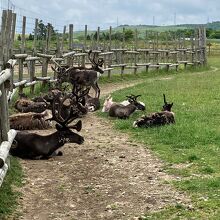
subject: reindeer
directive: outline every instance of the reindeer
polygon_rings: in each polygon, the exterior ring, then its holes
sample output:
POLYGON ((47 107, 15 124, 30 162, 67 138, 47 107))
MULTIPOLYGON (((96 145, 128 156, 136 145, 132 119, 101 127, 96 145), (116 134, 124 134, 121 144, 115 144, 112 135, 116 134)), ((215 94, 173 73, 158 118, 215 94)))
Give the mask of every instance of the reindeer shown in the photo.
POLYGON ((58 85, 60 85, 64 82, 69 82, 73 85, 76 85, 72 88, 76 91, 79 90, 83 87, 92 87, 95 91, 95 97, 99 99, 100 93, 100 89, 97 82, 99 78, 104 72, 101 68, 104 62, 105 61, 101 58, 98 59, 97 53, 94 54, 93 58, 91 57, 92 51, 90 50, 88 56, 89 54, 89 59, 92 63, 92 67, 91 68, 79 67, 71 67, 67 69, 60 66, 56 69, 52 68, 53 72, 54 70, 57 74, 58 81, 58 85))
POLYGON ((56 151, 66 143, 74 143, 81 144, 84 142, 84 138, 78 134, 72 131, 71 129, 76 129, 74 130, 80 131, 82 127, 82 123, 80 119, 77 123, 73 125, 68 125, 78 117, 73 108, 72 107, 70 111, 65 120, 60 114, 64 100, 61 100, 59 96, 53 101, 52 110, 52 118, 48 119, 53 120, 57 122, 56 127, 55 125, 57 131, 49 135, 44 136, 33 133, 24 132, 20 131, 17 134, 15 138, 15 144, 10 150, 10 154, 21 158, 34 159, 47 159, 53 156, 63 155, 61 151, 58 152, 56 151), (58 105, 56 104, 58 100, 58 105))
POLYGON ((143 102, 137 101, 137 97, 142 96, 140 95, 136 96, 132 94, 129 96, 125 96, 129 99, 123 101, 119 103, 113 102, 113 100, 110 94, 109 96, 108 96, 105 101, 103 105, 102 112, 109 112, 110 109, 113 104, 117 104, 123 106, 128 106, 132 100, 130 99, 132 98, 136 100, 138 104, 137 105, 137 109, 135 110, 139 110, 144 111, 145 109, 145 104, 143 102))
POLYGON ((100 107, 100 102, 99 98, 94 97, 96 98, 91 97, 88 93, 85 97, 85 105, 87 108, 89 112, 93 112, 99 109, 100 107))
POLYGON ((131 103, 129 105, 125 106, 121 104, 112 104, 109 110, 109 116, 112 117, 118 117, 120 119, 125 119, 129 118, 130 115, 137 109, 144 111, 145 110, 145 106, 144 106, 137 101, 137 98, 142 95, 138 95, 136 96, 132 95, 130 96, 125 96, 129 99, 127 100, 131 103))
POLYGON ((48 110, 43 111, 45 112, 39 113, 32 113, 34 112, 22 113, 14 114, 10 116, 9 117, 10 127, 11 129, 22 130, 26 130, 43 129, 47 129, 53 126, 49 123, 51 122, 46 120, 51 117, 51 112, 48 110))
POLYGON ((150 114, 146 116, 145 115, 143 116, 139 119, 135 121, 134 120, 133 127, 144 127, 146 128, 156 126, 160 126, 168 124, 171 124, 175 123, 174 113, 170 111, 173 105, 173 103, 167 103, 166 99, 165 94, 163 94, 164 102, 164 106, 163 104, 162 111, 160 112, 155 112, 150 114))
POLYGON ((14 106, 18 111, 23 113, 32 112, 40 113, 45 111, 47 108, 47 104, 43 101, 41 99, 41 102, 35 102, 29 99, 28 99, 26 95, 22 93, 23 94, 19 94, 21 98, 16 101, 14 106))

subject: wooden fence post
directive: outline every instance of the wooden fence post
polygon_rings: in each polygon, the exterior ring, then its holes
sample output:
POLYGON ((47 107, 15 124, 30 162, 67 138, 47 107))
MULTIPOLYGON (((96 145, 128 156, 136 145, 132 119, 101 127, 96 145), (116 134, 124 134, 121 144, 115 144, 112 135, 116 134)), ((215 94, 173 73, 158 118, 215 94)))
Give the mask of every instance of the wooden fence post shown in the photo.
POLYGON ((87 25, 85 25, 85 29, 84 38, 84 52, 86 50, 87 46, 87 31, 88 33, 87 29, 87 25))
POLYGON ((26 41, 25 37, 26 25, 26 16, 23 16, 22 29, 21 44, 21 53, 25 53, 25 49, 26 41))
POLYGON ((100 27, 98 27, 97 32, 96 46, 96 49, 99 50, 100 38, 100 27))
POLYGON ((109 51, 111 51, 112 47, 112 26, 110 26, 109 31, 109 51))
POLYGON ((65 52, 64 51, 64 46, 66 31, 66 26, 64 26, 63 31, 61 45, 61 53, 65 52))
POLYGON ((33 53, 36 54, 37 50, 37 42, 38 28, 38 19, 35 19, 35 23, 34 36, 33 48, 31 49, 33 49, 33 53))
POLYGON ((69 24, 69 50, 72 51, 73 49, 73 24, 69 24))

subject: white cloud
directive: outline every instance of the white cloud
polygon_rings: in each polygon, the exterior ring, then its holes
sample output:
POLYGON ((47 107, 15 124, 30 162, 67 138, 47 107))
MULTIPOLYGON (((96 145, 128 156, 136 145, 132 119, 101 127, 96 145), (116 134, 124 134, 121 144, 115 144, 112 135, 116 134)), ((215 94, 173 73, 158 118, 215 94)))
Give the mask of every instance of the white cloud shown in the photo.
POLYGON ((208 16, 210 20, 220 20, 220 5, 219 0, 157 0, 152 1, 146 0, 37 0, 12 0, 15 5, 28 11, 20 10, 18 11, 22 14, 26 14, 31 17, 37 17, 44 20, 50 20, 61 28, 62 25, 70 23, 74 24, 76 29, 82 28, 86 23, 91 29, 99 26, 104 29, 110 25, 116 25, 118 18, 119 24, 152 24, 153 20, 153 16, 155 16, 155 21, 157 25, 166 25, 174 23, 174 13, 176 13, 176 18, 177 24, 182 23, 206 23, 208 16))

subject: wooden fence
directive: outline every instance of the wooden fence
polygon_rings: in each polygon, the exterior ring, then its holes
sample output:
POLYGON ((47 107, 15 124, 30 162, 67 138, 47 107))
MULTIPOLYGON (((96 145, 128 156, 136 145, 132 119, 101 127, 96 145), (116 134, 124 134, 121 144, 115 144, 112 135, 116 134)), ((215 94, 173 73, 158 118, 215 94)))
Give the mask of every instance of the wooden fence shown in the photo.
MULTIPOLYGON (((124 38, 119 46, 114 45, 111 39, 112 28, 109 29, 109 41, 104 45, 99 39, 100 28, 97 31, 97 40, 92 43, 92 45, 88 45, 87 38, 87 26, 85 26, 85 36, 82 48, 75 48, 73 42, 73 24, 69 25, 68 43, 69 41, 68 50, 64 49, 64 44, 66 33, 66 26, 64 28, 62 37, 58 34, 56 47, 54 50, 51 45, 51 27, 48 23, 46 40, 45 40, 44 49, 39 51, 37 47, 38 19, 35 20, 35 26, 33 47, 31 51, 26 48, 25 29, 26 31, 26 16, 23 17, 21 43, 19 51, 12 47, 15 34, 16 20, 16 15, 9 10, 4 10, 2 14, 2 22, 0 40, 0 66, 2 71, 0 74, 0 156, 0 186, 8 168, 8 153, 17 131, 9 130, 8 109, 8 101, 17 88, 21 94, 24 88, 30 87, 30 92, 34 93, 36 84, 40 82, 43 84, 56 82, 56 73, 49 74, 51 64, 55 65, 66 64, 73 66, 86 66, 89 62, 87 52, 91 49, 104 59, 104 70, 110 78, 114 71, 120 72, 121 76, 128 70, 136 74, 140 68, 142 70, 156 69, 165 68, 167 71, 172 68, 178 70, 179 65, 187 66, 197 66, 206 65, 206 32, 204 27, 196 29, 194 34, 190 39, 180 38, 172 42, 159 42, 157 35, 155 33, 155 38, 151 41, 145 42, 144 47, 139 47, 137 30, 135 33, 133 47, 126 47, 124 38)), ((126 31, 123 28, 123 33, 126 31)))
POLYGON ((9 124, 8 100, 13 89, 13 69, 15 65, 16 61, 9 58, 12 56, 13 42, 15 32, 16 14, 12 13, 12 11, 8 10, 3 10, 2 21, 0 40, 0 67, 2 71, 0 73, 0 185, 1 185, 8 169, 9 165, 9 161, 8 157, 9 151, 16 134, 15 130, 10 129, 9 124))

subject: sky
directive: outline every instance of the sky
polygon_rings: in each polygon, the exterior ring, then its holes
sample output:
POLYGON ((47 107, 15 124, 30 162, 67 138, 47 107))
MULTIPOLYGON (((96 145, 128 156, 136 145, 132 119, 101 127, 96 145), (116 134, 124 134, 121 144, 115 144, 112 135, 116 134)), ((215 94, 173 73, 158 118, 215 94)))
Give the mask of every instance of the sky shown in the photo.
POLYGON ((128 24, 133 25, 143 24, 152 25, 152 24, 159 25, 168 25, 190 23, 205 23, 220 20, 220 0, 155 0, 151 1, 147 0, 0 0, 2 5, 9 3, 9 7, 11 7, 21 15, 25 15, 31 18, 37 18, 46 20, 60 27, 66 24, 73 23, 76 29, 82 29, 86 23, 89 28, 93 29, 99 26, 102 28, 106 28, 111 25, 114 27, 118 25, 128 24))

